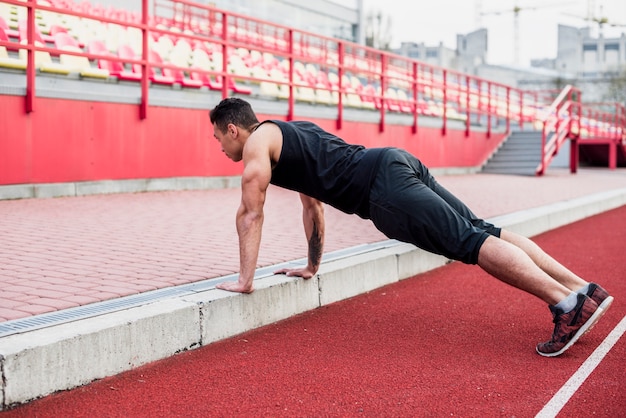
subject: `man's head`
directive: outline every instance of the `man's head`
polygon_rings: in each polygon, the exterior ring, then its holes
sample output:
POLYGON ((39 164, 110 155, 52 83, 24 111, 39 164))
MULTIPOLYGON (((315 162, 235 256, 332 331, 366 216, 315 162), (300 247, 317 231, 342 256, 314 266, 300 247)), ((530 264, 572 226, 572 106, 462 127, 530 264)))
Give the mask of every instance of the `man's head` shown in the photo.
POLYGON ((214 109, 210 111, 210 119, 212 124, 223 133, 227 131, 229 124, 251 131, 259 122, 250 104, 245 100, 238 98, 226 98, 221 101, 214 109))
POLYGON ((236 162, 241 160, 243 147, 245 141, 252 131, 259 123, 259 122, 250 104, 244 100, 237 98, 225 98, 215 108, 210 111, 210 119, 214 129, 214 137, 220 142, 223 152, 231 159, 236 162))

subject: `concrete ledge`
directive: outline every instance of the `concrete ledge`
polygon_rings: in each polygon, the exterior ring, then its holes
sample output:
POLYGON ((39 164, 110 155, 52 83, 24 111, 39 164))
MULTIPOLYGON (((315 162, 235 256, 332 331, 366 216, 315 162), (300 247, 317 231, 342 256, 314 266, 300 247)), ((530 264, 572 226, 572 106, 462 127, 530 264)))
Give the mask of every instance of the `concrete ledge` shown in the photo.
POLYGON ((442 266, 451 262, 448 258, 421 250, 412 245, 403 243, 399 243, 395 249, 395 253, 398 259, 398 279, 403 280, 442 266))
POLYGON ((503 225, 508 229, 525 236, 530 237, 603 212, 622 206, 626 204, 626 188, 624 188, 583 197, 510 214, 490 218, 489 221, 497 225, 503 225))
POLYGON ((5 337, 0 340, 0 357, 2 361, 2 409, 61 390, 73 388, 97 379, 116 374, 143 364, 170 356, 180 351, 196 347, 200 345, 198 305, 192 303, 171 299, 123 311, 53 327, 5 337))
POLYGON ((321 266, 319 272, 320 302, 321 306, 361 294, 382 286, 398 281, 397 257, 388 248, 363 254, 341 260, 333 261, 321 266))
MULTIPOLYGON (((408 278, 448 263, 447 258, 424 252, 411 245, 390 240, 389 245, 356 254, 347 251, 345 257, 324 262, 316 276, 308 281, 292 277, 269 275, 255 280, 255 292, 247 296, 213 289, 172 297, 142 306, 69 323, 0 338, 0 410, 61 390, 73 388, 103 377, 113 375, 140 365, 242 333, 280 320, 408 278)), ((531 236, 626 204, 626 188, 493 218, 489 221, 527 236, 531 236)))
POLYGON ((241 181, 240 176, 231 176, 229 177, 185 177, 113 180, 55 183, 29 184, 5 185, 0 187, 0 200, 7 200, 33 198, 46 198, 80 196, 99 194, 130 193, 182 190, 206 190, 239 187, 241 181))
POLYGON ((280 275, 255 280, 255 291, 251 294, 243 295, 215 289, 184 297, 185 301, 196 303, 199 307, 201 318, 201 336, 203 345, 233 336, 255 328, 270 324, 318 307, 319 303, 318 281, 316 276, 308 280, 280 275))
POLYGON ((0 187, 0 200, 24 199, 31 198, 35 198, 35 193, 33 185, 5 185, 0 187))

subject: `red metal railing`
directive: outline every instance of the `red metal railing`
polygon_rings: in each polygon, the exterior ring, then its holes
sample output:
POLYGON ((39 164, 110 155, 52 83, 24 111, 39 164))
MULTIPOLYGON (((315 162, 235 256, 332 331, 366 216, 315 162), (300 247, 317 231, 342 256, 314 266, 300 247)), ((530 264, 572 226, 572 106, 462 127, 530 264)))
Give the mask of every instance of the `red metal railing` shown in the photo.
POLYGON ((149 68, 181 69, 167 61, 157 63, 149 60, 150 39, 160 36, 169 36, 221 49, 222 55, 221 67, 210 70, 194 68, 195 72, 204 73, 222 80, 222 97, 228 96, 234 80, 244 83, 280 83, 287 92, 287 119, 294 119, 300 91, 312 87, 321 92, 326 91, 333 99, 332 104, 337 106, 337 126, 341 127, 345 108, 352 106, 351 98, 356 98, 379 113, 381 131, 385 129, 387 116, 391 111, 413 115, 413 132, 417 132, 419 116, 435 116, 441 119, 441 129, 445 136, 451 120, 464 122, 466 134, 475 126, 490 132, 493 127, 502 124, 508 129, 512 120, 521 123, 534 119, 534 109, 539 105, 529 93, 514 88, 344 41, 320 36, 184 0, 156 2, 155 7, 158 15, 150 16, 148 0, 142 0, 142 12, 120 20, 121 14, 105 13, 94 14, 94 10, 68 1, 38 4, 34 1, 7 0, 3 3, 27 9, 27 41, 19 43, 0 41, 1 46, 26 50, 27 57, 25 107, 26 112, 32 112, 36 105, 36 77, 35 56, 37 52, 86 56, 91 60, 108 60, 141 66, 141 84, 140 117, 148 118, 149 100, 149 68), (138 29, 142 32, 141 55, 135 58, 127 58, 83 52, 62 51, 51 46, 35 44, 37 25, 35 14, 44 11, 138 29), (278 60, 287 62, 285 80, 277 80, 264 76, 229 71, 230 60, 238 47, 275 55, 278 60), (327 75, 336 74, 337 83, 312 85, 301 78, 296 64, 312 64, 327 75), (350 83, 355 77, 365 82, 367 88, 357 92, 350 83), (393 97, 399 92, 403 93, 401 97, 393 97), (63 7, 51 6, 62 3, 63 7))
POLYGON ((577 171, 578 159, 578 148, 580 144, 609 144, 609 168, 615 169, 617 165, 617 148, 622 147, 626 153, 626 108, 621 103, 582 103, 580 90, 568 84, 560 93, 546 110, 546 115, 540 119, 542 126, 542 158, 536 172, 540 175, 544 174, 548 166, 566 140, 571 140, 570 157, 570 170, 573 174, 577 171))
POLYGON ((622 144, 626 139, 626 107, 620 103, 594 102, 583 103, 582 113, 581 118, 582 118, 581 137, 585 139, 603 138, 616 141, 622 144))
MULTIPOLYGON (((537 175, 543 175, 549 164, 556 155, 566 139, 572 139, 572 150, 578 150, 576 142, 579 138, 581 109, 581 94, 580 90, 568 85, 561 92, 554 100, 552 104, 546 109, 546 115, 541 119, 542 125, 542 148, 541 161, 536 170, 537 175)), ((577 152, 571 151, 570 171, 575 174, 577 167, 577 152), (576 153, 576 159, 573 158, 576 153)))
POLYGON ((603 144, 608 145, 609 149, 608 162, 609 168, 614 169, 617 167, 617 155, 619 147, 626 156, 626 107, 620 103, 602 103, 584 103, 581 110, 580 135, 581 143, 596 144, 603 144))
MULTIPOLYGON (((63 54, 87 56, 90 60, 108 60, 141 67, 141 97, 139 107, 140 118, 147 118, 149 112, 150 68, 191 71, 220 79, 222 97, 227 97, 239 83, 255 85, 272 84, 280 86, 287 104, 287 120, 295 118, 298 104, 307 100, 304 93, 312 89, 319 96, 331 97, 327 105, 336 107, 337 128, 341 129, 346 109, 355 106, 377 112, 380 130, 385 131, 388 115, 395 113, 412 116, 412 133, 418 132, 418 119, 429 116, 441 121, 441 131, 444 136, 453 122, 463 127, 468 137, 472 129, 486 130, 488 137, 494 127, 509 131, 513 122, 523 128, 525 123, 535 121, 548 104, 541 92, 526 91, 353 43, 322 36, 185 0, 155 0, 151 16, 149 0, 141 0, 141 13, 105 10, 84 2, 78 5, 69 0, 53 0, 40 4, 33 1, 6 0, 2 2, 26 10, 27 41, 22 43, 0 41, 1 46, 27 50, 25 112, 33 112, 36 106, 36 78, 35 53, 41 51, 56 55, 63 54), (141 32, 141 55, 133 58, 82 52, 72 52, 35 44, 37 25, 35 14, 42 12, 51 12, 135 29, 141 32), (206 48, 221 56, 220 64, 213 69, 180 67, 167 60, 157 63, 151 59, 149 52, 155 39, 163 36, 185 40, 191 44, 206 48), (249 71, 263 66, 258 62, 244 72, 232 68, 238 50, 254 51, 262 56, 266 54, 279 63, 284 77, 278 80, 268 72, 249 71), (301 69, 310 65, 318 72, 315 79, 306 79, 310 74, 301 69)), ((565 139, 577 137, 573 128, 584 117, 598 119, 598 114, 582 114, 579 91, 576 100, 572 100, 573 88, 549 108, 547 117, 543 119, 544 139, 544 156, 539 172, 543 172, 549 161, 565 139), (555 134, 548 141, 547 134, 551 129, 555 134)), ((616 119, 603 121, 624 133, 624 108, 616 119)))

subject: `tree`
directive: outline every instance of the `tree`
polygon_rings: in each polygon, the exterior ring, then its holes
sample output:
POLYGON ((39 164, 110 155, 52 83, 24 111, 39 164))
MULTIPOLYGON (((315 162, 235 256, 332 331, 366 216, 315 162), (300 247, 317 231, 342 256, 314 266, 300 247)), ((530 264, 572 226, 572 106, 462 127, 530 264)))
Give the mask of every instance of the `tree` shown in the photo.
POLYGON ((391 42, 391 30, 392 20, 390 16, 386 16, 379 10, 377 11, 369 10, 366 16, 365 23, 365 40, 366 46, 389 51, 391 42))
POLYGON ((560 92, 568 83, 569 85, 569 81, 564 78, 563 78, 560 76, 556 77, 558 78, 553 79, 553 85, 556 90, 560 92))

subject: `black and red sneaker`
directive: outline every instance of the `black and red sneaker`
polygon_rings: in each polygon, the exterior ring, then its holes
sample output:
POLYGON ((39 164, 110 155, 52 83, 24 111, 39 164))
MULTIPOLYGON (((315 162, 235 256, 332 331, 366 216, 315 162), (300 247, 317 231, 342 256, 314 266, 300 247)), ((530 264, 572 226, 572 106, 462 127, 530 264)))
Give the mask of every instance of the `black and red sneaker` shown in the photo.
POLYGON ((602 314, 604 310, 599 310, 596 302, 591 298, 584 294, 579 293, 577 296, 577 303, 575 308, 568 312, 565 312, 551 305, 549 307, 554 317, 553 321, 555 325, 551 340, 538 344, 536 348, 537 353, 543 356, 552 357, 560 355, 572 346, 586 331, 592 327, 602 314))

